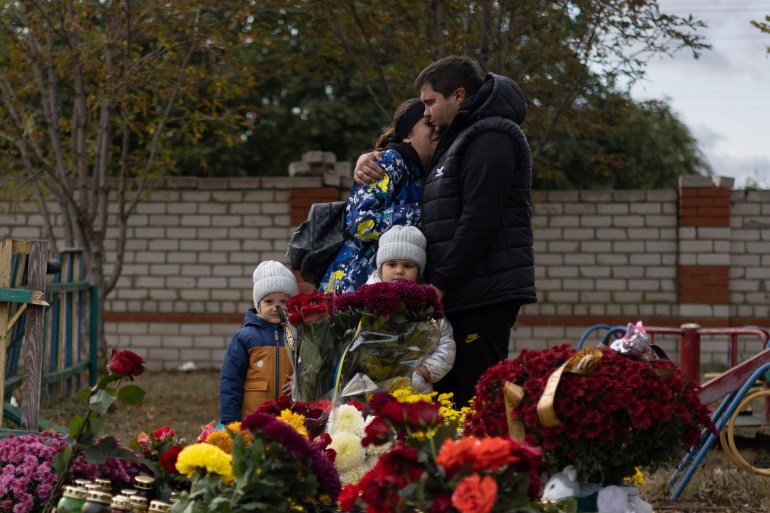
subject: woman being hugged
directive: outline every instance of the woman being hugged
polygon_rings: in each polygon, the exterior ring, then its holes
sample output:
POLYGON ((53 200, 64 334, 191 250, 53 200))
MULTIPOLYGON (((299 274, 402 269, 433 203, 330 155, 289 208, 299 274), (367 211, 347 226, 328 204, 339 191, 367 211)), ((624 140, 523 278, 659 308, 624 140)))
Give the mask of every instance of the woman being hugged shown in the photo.
POLYGON ((353 291, 366 282, 369 274, 376 269, 376 254, 380 235, 393 225, 419 225, 424 170, 433 154, 438 137, 424 116, 424 104, 418 99, 409 99, 396 109, 391 125, 379 136, 374 148, 381 151, 380 165, 384 171, 382 178, 373 184, 354 184, 351 189, 345 216, 345 227, 351 237, 344 245, 326 271, 319 287, 321 291, 342 293, 353 291))

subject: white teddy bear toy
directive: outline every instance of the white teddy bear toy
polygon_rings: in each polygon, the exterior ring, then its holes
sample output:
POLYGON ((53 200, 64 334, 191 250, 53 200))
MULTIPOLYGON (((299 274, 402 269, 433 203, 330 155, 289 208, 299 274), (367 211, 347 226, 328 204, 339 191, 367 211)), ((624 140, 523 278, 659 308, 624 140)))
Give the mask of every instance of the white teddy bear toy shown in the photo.
POLYGON ((577 470, 572 466, 568 466, 550 477, 544 486, 543 499, 549 501, 555 501, 571 497, 579 498, 588 496, 598 491, 597 500, 597 507, 598 513, 652 513, 652 506, 640 498, 638 489, 633 486, 609 486, 602 488, 599 484, 589 483, 582 483, 577 480, 577 470))

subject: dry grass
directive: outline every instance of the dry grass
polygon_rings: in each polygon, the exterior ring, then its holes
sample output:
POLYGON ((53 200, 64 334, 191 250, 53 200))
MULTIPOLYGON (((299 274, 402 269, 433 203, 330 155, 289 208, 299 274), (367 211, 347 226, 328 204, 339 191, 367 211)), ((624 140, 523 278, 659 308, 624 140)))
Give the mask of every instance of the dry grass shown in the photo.
MULTIPOLYGON (((108 415, 106 425, 107 433, 126 443, 144 429, 154 429, 167 425, 176 431, 178 435, 193 439, 197 438, 201 426, 218 417, 218 371, 200 371, 188 372, 169 371, 144 373, 135 380, 148 393, 142 405, 135 407, 120 405, 116 413, 108 415)), ((676 500, 669 500, 666 484, 671 475, 671 469, 660 470, 654 474, 645 476, 645 484, 642 490, 642 497, 653 505, 657 513, 770 513, 770 477, 738 471, 718 447, 710 452, 683 492, 682 497, 676 500)), ((64 425, 68 424, 73 415, 84 411, 84 404, 73 401, 64 401, 40 411, 42 416, 64 425)), ((764 459, 770 454, 770 443, 765 446, 751 449, 762 453, 764 459)))

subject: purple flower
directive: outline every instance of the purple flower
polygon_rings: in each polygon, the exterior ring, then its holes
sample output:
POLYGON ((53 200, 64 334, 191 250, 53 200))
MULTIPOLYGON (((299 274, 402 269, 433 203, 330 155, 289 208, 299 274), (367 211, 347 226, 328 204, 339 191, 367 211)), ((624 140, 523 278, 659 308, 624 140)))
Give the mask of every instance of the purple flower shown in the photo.
MULTIPOLYGON (((27 513, 40 510, 42 506, 50 497, 58 477, 53 471, 50 463, 54 456, 65 449, 68 445, 65 434, 53 432, 43 432, 19 436, 11 434, 8 438, 0 440, 0 467, 3 471, 0 475, 0 510, 16 513, 27 513)), ((71 470, 72 478, 93 479, 97 477, 106 477, 117 483, 129 483, 138 472, 136 465, 125 461, 108 458, 106 463, 100 466, 87 463, 82 452, 75 460, 71 470)))
POLYGON ((433 309, 432 316, 435 320, 443 318, 443 306, 438 299, 435 289, 432 286, 404 280, 400 280, 392 283, 401 300, 406 308, 420 317, 425 310, 429 308, 433 309))
POLYGON ((401 299, 392 284, 384 282, 362 285, 358 290, 365 308, 369 310, 377 316, 389 316, 398 312, 401 306, 401 299))
POLYGON ((341 487, 338 475, 332 464, 317 447, 313 446, 311 442, 297 432, 294 428, 270 415, 262 413, 253 413, 243 420, 241 426, 251 432, 256 436, 262 436, 267 440, 280 444, 294 459, 309 463, 318 479, 321 492, 329 494, 335 501, 339 494, 341 487))
POLYGON ((356 292, 353 292, 336 295, 334 297, 334 310, 350 310, 362 308, 363 304, 360 296, 357 290, 356 292))

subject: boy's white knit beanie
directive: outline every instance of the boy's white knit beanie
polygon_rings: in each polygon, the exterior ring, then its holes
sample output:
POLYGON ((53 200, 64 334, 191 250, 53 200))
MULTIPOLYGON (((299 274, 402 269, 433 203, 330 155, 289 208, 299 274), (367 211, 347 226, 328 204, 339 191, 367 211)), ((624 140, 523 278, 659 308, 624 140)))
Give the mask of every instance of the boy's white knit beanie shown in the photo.
POLYGON ((421 231, 415 226, 409 226, 395 225, 390 228, 380 237, 376 260, 377 270, 381 269, 382 264, 389 260, 399 259, 408 260, 415 262, 419 268, 420 274, 423 274, 426 260, 426 247, 427 243, 425 238, 421 231))
POLYGON ((255 308, 258 308, 259 301, 267 295, 276 292, 282 292, 292 296, 298 294, 298 285, 295 277, 291 271, 280 262, 269 260, 259 264, 253 273, 253 297, 255 308))

